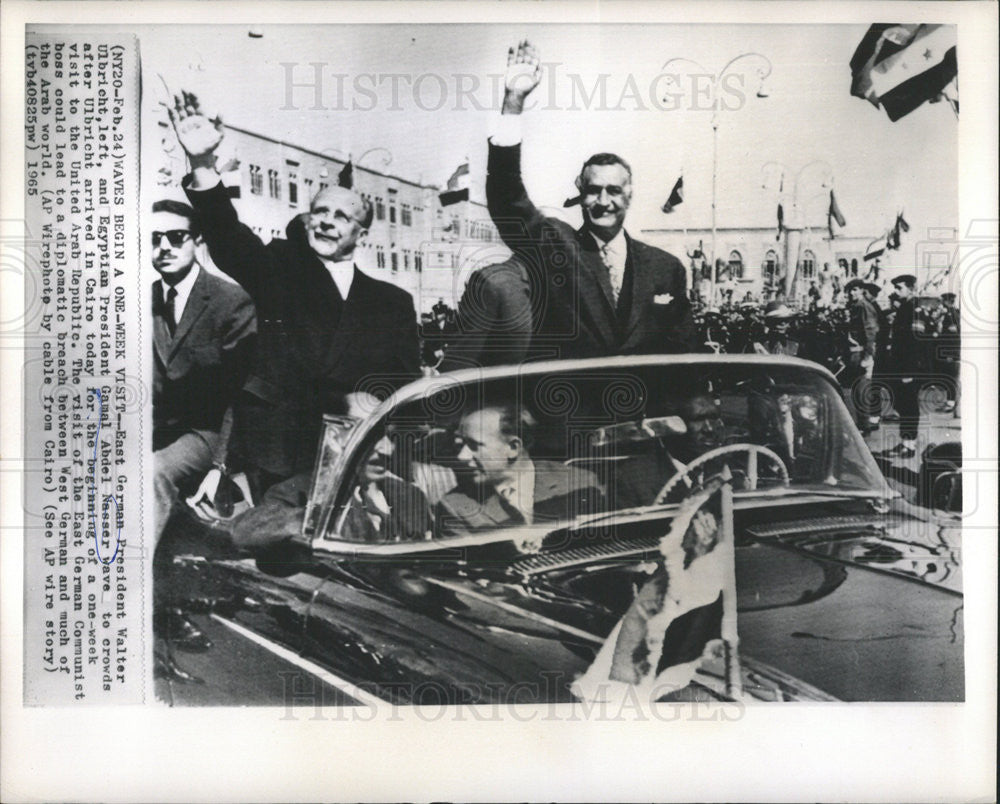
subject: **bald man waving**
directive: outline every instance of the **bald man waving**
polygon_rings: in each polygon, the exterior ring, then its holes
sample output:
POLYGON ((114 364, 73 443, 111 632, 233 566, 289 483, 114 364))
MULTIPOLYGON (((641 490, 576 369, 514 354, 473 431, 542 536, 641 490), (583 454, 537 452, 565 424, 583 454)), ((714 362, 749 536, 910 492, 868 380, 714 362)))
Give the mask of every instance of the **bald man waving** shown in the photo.
POLYGON ((342 187, 323 189, 312 201, 309 213, 288 224, 287 239, 274 239, 265 246, 249 228, 241 224, 215 168, 215 151, 225 135, 222 121, 205 117, 194 94, 183 92, 169 114, 193 170, 182 183, 191 203, 203 218, 203 236, 215 264, 247 290, 256 305, 259 325, 258 358, 237 410, 231 454, 240 455, 256 474, 258 494, 277 481, 312 470, 323 413, 345 413, 347 394, 366 388, 371 381, 398 386, 420 375, 415 309, 410 295, 396 286, 371 278, 357 269, 353 258, 355 247, 366 235, 373 218, 372 205, 353 190, 342 187))

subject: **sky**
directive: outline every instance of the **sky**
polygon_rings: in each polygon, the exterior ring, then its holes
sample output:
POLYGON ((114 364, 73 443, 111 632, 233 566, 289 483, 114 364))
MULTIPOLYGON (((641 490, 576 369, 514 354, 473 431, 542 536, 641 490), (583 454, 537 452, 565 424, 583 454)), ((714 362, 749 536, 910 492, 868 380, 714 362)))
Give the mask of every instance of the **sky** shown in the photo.
MULTIPOLYGON (((320 151, 330 149, 359 155, 371 148, 386 148, 393 157, 388 172, 442 186, 459 163, 469 158, 473 197, 484 198, 486 139, 497 116, 496 105, 508 46, 527 36, 537 46, 547 67, 533 107, 523 115, 523 174, 537 205, 560 208, 585 157, 600 150, 618 152, 632 164, 636 181, 629 229, 710 226, 713 153, 709 85, 726 63, 743 53, 761 53, 771 65, 762 98, 757 98, 759 57, 739 58, 725 74, 718 115, 717 216, 719 226, 773 226, 782 174, 786 220, 795 201, 806 225, 824 228, 831 186, 847 221, 844 235, 881 235, 903 209, 915 240, 934 228, 958 226, 957 120, 947 103, 926 104, 896 123, 866 101, 851 96, 849 60, 868 25, 553 25, 509 26, 495 25, 264 26, 251 31, 245 26, 137 26, 148 94, 143 111, 157 114, 164 87, 191 89, 227 122, 320 151), (659 210, 678 176, 684 174, 685 202, 669 217, 659 210), (322 109, 315 109, 315 90, 308 86, 289 89, 286 82, 313 83, 319 65, 322 109), (679 89, 661 76, 677 74, 684 94, 665 105, 662 96, 679 89), (605 98, 593 91, 605 81, 605 98)), ((382 166, 374 153, 363 164, 382 166)))

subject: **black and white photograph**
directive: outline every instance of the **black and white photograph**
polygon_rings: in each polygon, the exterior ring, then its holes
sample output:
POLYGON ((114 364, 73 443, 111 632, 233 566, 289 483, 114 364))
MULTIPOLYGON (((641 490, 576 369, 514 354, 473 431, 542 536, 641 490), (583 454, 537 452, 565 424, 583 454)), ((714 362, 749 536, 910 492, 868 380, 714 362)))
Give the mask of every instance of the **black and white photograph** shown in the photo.
MULTIPOLYGON (((559 777, 533 792, 525 780, 547 766, 543 747, 509 789, 495 771, 481 789, 368 778, 373 756, 345 766, 349 787, 233 788, 234 799, 279 798, 499 798, 913 800, 923 773, 936 801, 989 795, 995 724, 996 582, 979 576, 996 562, 996 200, 996 134, 994 7, 872 3, 826 19, 799 5, 771 4, 729 15, 646 5, 560 15, 557 4, 485 4, 454 17, 436 4, 288 6, 256 15, 229 3, 117 4, 137 18, 32 19, 3 44, 25 71, 18 87, 24 147, 3 149, 24 179, 19 216, 3 210, 4 271, 16 275, 21 306, 1 324, 18 383, 19 442, 4 436, 6 463, 17 453, 20 496, 5 517, 24 536, 3 553, 23 565, 18 600, 16 672, 5 660, 4 701, 29 717, 124 712, 183 730, 186 749, 228 739, 230 719, 243 739, 267 737, 299 769, 327 737, 356 757, 374 722, 407 747, 400 769, 416 769, 421 730, 505 728, 520 758, 528 725, 562 741, 559 777), (759 761, 775 739, 819 764, 856 757, 858 781, 776 780, 759 761), (593 740, 600 728, 628 731, 630 774, 678 740, 678 754, 648 780, 618 779, 593 740), (664 782, 703 751, 729 753, 757 787, 664 782), (877 739, 920 769, 878 778, 877 739), (984 741, 961 760, 961 731, 976 728, 984 741), (280 735, 312 734, 302 752, 280 735), (751 727, 768 736, 751 750, 751 727)), ((169 760, 158 799, 227 797, 210 770, 201 791, 169 760)), ((141 798, 167 766, 128 782, 141 798)), ((461 749, 490 755, 478 737, 461 749)))

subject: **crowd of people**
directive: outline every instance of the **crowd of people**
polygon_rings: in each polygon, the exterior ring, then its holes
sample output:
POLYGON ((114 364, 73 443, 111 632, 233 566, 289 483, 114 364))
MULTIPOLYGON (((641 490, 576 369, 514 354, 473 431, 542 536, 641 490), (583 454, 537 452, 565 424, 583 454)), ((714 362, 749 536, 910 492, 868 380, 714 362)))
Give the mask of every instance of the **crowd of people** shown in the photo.
MULTIPOLYGON (((521 178, 521 115, 541 76, 541 62, 533 46, 524 41, 509 50, 503 105, 488 144, 487 206, 512 257, 474 273, 455 311, 441 301, 419 322, 409 293, 357 270, 353 254, 374 220, 372 204, 350 187, 327 187, 311 199, 310 211, 289 221, 285 236, 264 244, 239 218, 215 166, 215 153, 225 134, 220 120, 207 118, 193 93, 183 92, 168 111, 191 170, 182 183, 188 202, 163 201, 154 206, 153 265, 160 276, 154 284, 154 450, 158 541, 180 499, 221 499, 234 467, 243 475, 242 494, 257 505, 232 520, 231 536, 238 546, 266 547, 300 529, 326 415, 362 416, 378 396, 431 372, 544 359, 718 351, 795 355, 821 362, 855 389, 864 428, 878 423, 870 383, 879 377, 892 379, 902 438, 896 453, 905 457, 915 453, 914 399, 935 337, 935 359, 957 363, 958 317, 945 298, 942 313, 927 313, 913 304, 914 277, 893 278, 896 300, 882 310, 871 303, 872 289, 859 279, 847 283, 850 305, 822 307, 818 299, 800 314, 778 299, 761 306, 728 302, 715 310, 693 304, 685 266, 674 256, 634 238, 624 225, 632 198, 632 167, 618 154, 597 153, 584 160, 576 181, 584 224, 577 230, 535 207, 521 178), (214 264, 236 284, 225 282, 200 269, 194 254, 203 240, 214 264)), ((178 611, 160 625, 173 641, 203 647, 205 637, 178 611)), ((465 433, 466 445, 483 442, 475 433, 465 433)), ((517 461, 524 451, 497 449, 517 461)))

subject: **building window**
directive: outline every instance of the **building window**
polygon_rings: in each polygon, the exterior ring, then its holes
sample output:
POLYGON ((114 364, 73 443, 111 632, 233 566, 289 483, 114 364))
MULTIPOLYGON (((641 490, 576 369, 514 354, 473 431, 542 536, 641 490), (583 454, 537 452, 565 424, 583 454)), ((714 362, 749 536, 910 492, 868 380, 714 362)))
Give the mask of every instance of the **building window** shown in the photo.
POLYGON ((391 254, 391 269, 394 273, 398 271, 398 255, 394 250, 391 254))
POLYGON ((286 163, 288 174, 288 197, 290 206, 298 206, 298 180, 297 175, 298 167, 298 163, 288 160, 286 163))
POLYGON ((319 184, 319 188, 318 192, 320 192, 320 193, 324 191, 328 188, 329 184, 326 182, 320 182, 319 184))
POLYGON ((268 170, 269 186, 269 196, 280 201, 281 198, 281 181, 277 170, 268 170))
POLYGON ((397 212, 395 204, 390 200, 389 213, 389 220, 390 224, 395 224, 397 220, 397 212))
POLYGON ((401 224, 405 226, 412 226, 412 211, 410 205, 406 204, 402 204, 401 209, 401 224))
POLYGON ((414 256, 414 267, 417 272, 422 272, 423 264, 422 252, 417 252, 414 256))
POLYGON ((262 195, 263 191, 263 178, 262 171, 260 166, 251 164, 249 167, 250 181, 250 190, 252 194, 258 195, 262 195))
POLYGON ((734 250, 730 252, 728 265, 730 278, 735 280, 742 279, 744 275, 744 269, 742 257, 739 251, 734 250))
POLYGON ((376 246, 376 260, 377 268, 382 269, 386 268, 385 252, 383 246, 379 245, 380 246, 376 246))
POLYGON ((307 204, 311 204, 313 197, 313 185, 314 183, 312 179, 306 178, 303 183, 304 185, 305 200, 307 204))
POLYGON ((763 264, 763 276, 765 285, 772 286, 777 280, 778 264, 778 260, 776 252, 772 250, 768 250, 765 256, 763 264))
POLYGON ((381 221, 385 219, 385 206, 384 201, 382 197, 375 197, 375 213, 376 219, 381 221))
POLYGON ((816 267, 815 254, 810 250, 806 250, 803 255, 801 266, 801 277, 805 280, 811 280, 815 278, 816 274, 816 267))
POLYGON ((403 271, 410 271, 410 260, 411 254, 410 250, 404 249, 403 252, 403 271))

